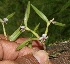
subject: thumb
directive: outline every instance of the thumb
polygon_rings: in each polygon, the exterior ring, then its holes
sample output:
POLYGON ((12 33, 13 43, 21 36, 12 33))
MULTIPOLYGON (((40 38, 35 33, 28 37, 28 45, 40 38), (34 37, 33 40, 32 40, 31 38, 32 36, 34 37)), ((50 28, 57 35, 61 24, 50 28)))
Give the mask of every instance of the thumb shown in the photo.
POLYGON ((28 54, 16 59, 15 61, 20 64, 51 64, 49 60, 48 53, 47 52, 43 50, 40 50, 36 52, 31 55, 32 54, 28 54))
POLYGON ((43 50, 40 50, 36 52, 32 55, 38 60, 38 62, 41 64, 49 64, 50 60, 49 62, 49 57, 47 52, 43 50))

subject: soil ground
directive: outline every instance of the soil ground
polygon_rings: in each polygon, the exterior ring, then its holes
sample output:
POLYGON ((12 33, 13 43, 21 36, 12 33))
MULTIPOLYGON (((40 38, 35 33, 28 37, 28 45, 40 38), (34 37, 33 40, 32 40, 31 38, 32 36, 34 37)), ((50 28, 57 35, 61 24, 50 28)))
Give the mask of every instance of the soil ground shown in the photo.
POLYGON ((68 42, 59 42, 54 44, 50 46, 48 46, 47 51, 49 54, 50 60, 52 63, 53 64, 70 64, 70 41, 66 41, 68 42))

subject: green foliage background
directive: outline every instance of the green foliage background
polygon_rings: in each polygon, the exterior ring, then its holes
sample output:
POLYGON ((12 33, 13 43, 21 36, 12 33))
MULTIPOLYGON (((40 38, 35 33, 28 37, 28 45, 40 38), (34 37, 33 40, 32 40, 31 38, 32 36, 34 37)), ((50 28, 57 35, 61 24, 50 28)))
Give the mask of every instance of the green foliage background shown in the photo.
MULTIPOLYGON (((49 28, 49 34, 48 32, 49 37, 49 40, 47 41, 51 42, 63 40, 66 40, 70 38, 70 0, 30 0, 31 4, 33 4, 35 6, 47 16, 50 21, 52 18, 55 18, 56 21, 66 24, 66 26, 65 27, 61 27, 53 25, 52 24, 49 28)), ((6 26, 6 30, 8 35, 11 35, 20 25, 23 20, 24 16, 24 15, 28 1, 29 0, 0 0, 0 18, 4 18, 9 14, 13 12, 17 13, 14 15, 15 16, 11 18, 6 26)), ((28 26, 32 29, 40 22, 40 26, 39 27, 38 32, 40 35, 43 34, 44 30, 45 32, 45 27, 46 25, 44 21, 36 14, 32 8, 31 9, 30 17, 28 22, 28 26)), ((28 36, 32 35, 28 32, 21 34, 24 36, 28 36)), ((3 33, 2 28, 1 22, 0 24, 0 33, 3 33)))

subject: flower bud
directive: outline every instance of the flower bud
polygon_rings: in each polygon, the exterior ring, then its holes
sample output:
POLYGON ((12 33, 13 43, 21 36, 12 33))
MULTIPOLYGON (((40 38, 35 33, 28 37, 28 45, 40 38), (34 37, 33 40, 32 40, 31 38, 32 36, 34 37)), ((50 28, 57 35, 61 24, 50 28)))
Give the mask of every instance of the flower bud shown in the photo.
POLYGON ((9 20, 7 18, 3 18, 4 23, 5 23, 9 20))
POLYGON ((25 26, 20 26, 20 29, 23 33, 25 30, 25 26))

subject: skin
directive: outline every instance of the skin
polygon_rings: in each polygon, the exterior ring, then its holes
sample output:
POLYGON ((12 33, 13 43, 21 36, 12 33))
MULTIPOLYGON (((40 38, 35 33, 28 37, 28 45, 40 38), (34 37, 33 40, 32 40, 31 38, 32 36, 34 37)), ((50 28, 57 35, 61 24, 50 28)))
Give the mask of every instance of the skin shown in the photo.
MULTIPOLYGON (((19 64, 13 60, 15 60, 22 57, 23 56, 29 54, 33 54, 33 56, 37 59, 40 64, 51 64, 49 60, 49 58, 47 52, 43 50, 40 50, 40 48, 37 49, 33 48, 35 49, 27 47, 26 46, 20 50, 18 51, 16 51, 16 49, 21 42, 24 41, 24 38, 20 38, 15 41, 16 42, 11 42, 7 40, 4 39, 6 38, 2 35, 0 35, 0 64, 19 64)), ((39 46, 43 46, 41 45, 37 45, 37 42, 35 45, 35 40, 33 45, 34 45, 38 46, 36 48, 39 46)), ((38 44, 40 44, 39 42, 38 44)))
POLYGON ((7 60, 2 60, 4 61, 0 61, 0 64, 19 64, 13 61, 7 60))

